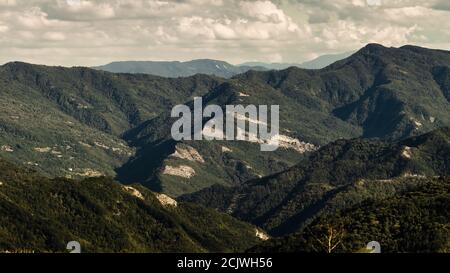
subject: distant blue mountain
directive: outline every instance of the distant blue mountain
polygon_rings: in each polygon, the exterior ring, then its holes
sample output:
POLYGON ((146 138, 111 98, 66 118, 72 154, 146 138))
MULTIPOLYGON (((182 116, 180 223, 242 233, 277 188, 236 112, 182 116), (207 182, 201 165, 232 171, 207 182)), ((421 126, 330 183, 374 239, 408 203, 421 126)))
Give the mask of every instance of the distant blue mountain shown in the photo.
POLYGON ((246 67, 250 66, 255 67, 262 67, 273 70, 282 70, 291 67, 297 67, 307 69, 320 69, 325 67, 335 62, 347 58, 355 52, 348 52, 337 54, 333 54, 323 55, 316 58, 310 61, 302 63, 275 63, 253 62, 248 62, 241 64, 242 67, 246 67))
POLYGON ((268 70, 264 67, 242 66, 236 66, 223 61, 204 59, 194 60, 185 62, 171 61, 131 61, 115 62, 102 66, 94 67, 95 69, 107 71, 115 73, 133 73, 150 74, 165 77, 186 77, 198 74, 202 74, 213 75, 226 78, 229 78, 237 74, 243 73, 249 70, 268 70))
POLYGON ((198 74, 214 75, 219 77, 228 78, 252 70, 264 71, 267 70, 282 70, 293 66, 308 69, 320 69, 342 59, 349 57, 354 52, 346 52, 348 53, 323 55, 313 60, 299 64, 295 63, 276 63, 250 62, 239 65, 233 65, 223 61, 207 59, 199 59, 185 62, 173 61, 127 61, 113 62, 102 66, 92 67, 95 69, 116 73, 149 74, 159 76, 172 78, 181 77, 186 77, 198 74))
POLYGON ((346 58, 350 56, 354 53, 355 53, 353 50, 352 52, 348 52, 337 54, 333 54, 323 55, 316 58, 310 61, 305 62, 301 64, 300 65, 301 68, 312 69, 320 69, 332 64, 338 61, 346 58))

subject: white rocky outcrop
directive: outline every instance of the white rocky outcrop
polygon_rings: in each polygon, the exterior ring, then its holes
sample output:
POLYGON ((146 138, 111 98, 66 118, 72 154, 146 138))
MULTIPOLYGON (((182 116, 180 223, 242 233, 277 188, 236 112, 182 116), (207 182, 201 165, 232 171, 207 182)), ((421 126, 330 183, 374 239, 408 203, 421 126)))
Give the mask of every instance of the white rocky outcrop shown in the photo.
POLYGON ((99 172, 99 171, 88 168, 86 168, 81 171, 83 172, 74 173, 75 176, 90 177, 99 177, 103 176, 103 173, 99 172))
POLYGON ((194 148, 190 146, 186 145, 178 144, 177 143, 176 148, 175 152, 170 156, 191 161, 195 161, 200 163, 204 163, 205 161, 198 151, 194 148))
POLYGON ((195 171, 192 167, 185 165, 181 165, 177 167, 166 165, 163 171, 163 174, 167 175, 183 177, 188 179, 194 176, 195 176, 196 172, 195 171))
POLYGON ((270 239, 270 237, 265 233, 256 228, 255 231, 255 233, 256 231, 255 236, 258 238, 264 241, 266 241, 270 239))
POLYGON ((145 200, 141 192, 134 188, 135 187, 128 186, 124 186, 125 191, 129 193, 131 195, 142 200, 145 200))
POLYGON ((421 129, 419 128, 423 126, 423 124, 421 122, 413 118, 410 118, 410 120, 414 125, 416 130, 421 129))
POLYGON ((412 148, 407 146, 405 146, 402 152, 402 156, 405 158, 410 159, 412 156, 412 148))
POLYGON ((34 151, 41 153, 47 153, 51 151, 51 148, 49 147, 38 147, 34 148, 34 151))
POLYGON ((314 151, 318 149, 315 145, 301 141, 295 138, 290 137, 285 135, 276 135, 274 139, 278 141, 279 148, 280 147, 286 148, 289 149, 293 149, 300 153, 302 153, 314 151))
POLYGON ((405 172, 403 175, 403 177, 408 178, 422 178, 420 179, 426 178, 426 176, 421 174, 416 174, 409 172, 405 172))
POLYGON ((271 145, 277 145, 278 143, 278 147, 288 149, 292 149, 300 153, 310 152, 314 151, 318 149, 318 147, 313 144, 304 142, 298 139, 284 135, 279 134, 274 136, 270 139, 266 141, 260 140, 262 139, 257 139, 256 141, 252 141, 253 137, 250 137, 250 142, 255 142, 261 144, 265 143, 271 145))
MULTIPOLYGON (((296 138, 285 135, 280 134, 274 135, 271 139, 267 140, 263 140, 254 132, 250 133, 248 130, 250 124, 255 125, 268 125, 267 123, 256 119, 254 119, 238 113, 234 113, 234 118, 238 121, 245 121, 245 128, 241 128, 237 123, 236 126, 237 135, 246 136, 244 141, 253 143, 274 145, 275 146, 278 144, 279 147, 283 148, 296 150, 297 152, 302 153, 314 151, 320 148, 313 144, 304 142, 296 138)), ((207 124, 203 129, 203 135, 210 138, 217 139, 221 139, 225 138, 226 133, 222 130, 220 130, 224 128, 213 128, 207 124)), ((282 130, 286 132, 292 132, 287 129, 282 130)), ((222 146, 222 152, 224 152, 224 148, 222 146)))
POLYGON ((161 204, 166 207, 177 207, 178 205, 177 201, 170 197, 164 194, 156 193, 155 192, 156 197, 161 204))
POLYGON ((225 146, 221 146, 221 149, 222 153, 229 153, 233 151, 229 148, 225 146))
POLYGON ((92 145, 91 145, 87 143, 85 143, 81 141, 79 141, 79 144, 83 146, 88 148, 92 148, 92 145))
POLYGON ((2 147, 1 145, 1 151, 8 152, 14 152, 14 150, 11 146, 7 145, 3 145, 2 147))
POLYGON ((109 150, 110 148, 110 147, 100 142, 95 141, 95 143, 94 141, 95 146, 102 148, 106 150, 109 150))

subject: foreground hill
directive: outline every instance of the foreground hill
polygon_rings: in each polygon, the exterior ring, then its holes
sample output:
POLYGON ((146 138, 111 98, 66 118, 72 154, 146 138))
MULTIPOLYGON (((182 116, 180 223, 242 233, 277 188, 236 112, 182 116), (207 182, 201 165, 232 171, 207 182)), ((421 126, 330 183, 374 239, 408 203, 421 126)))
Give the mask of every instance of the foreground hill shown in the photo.
POLYGON ((125 187, 109 178, 92 178, 80 181, 64 179, 47 179, 31 171, 18 168, 0 159, 0 251, 66 252, 66 244, 70 241, 80 241, 83 252, 229 252, 243 251, 261 241, 256 235, 257 231, 255 227, 237 220, 227 215, 192 204, 177 203, 166 196, 153 193, 141 186, 125 187))
POLYGON ((238 218, 260 226, 267 230, 273 235, 281 235, 296 232, 322 213, 334 211, 356 205, 369 198, 394 196, 398 192, 422 180, 437 176, 450 176, 450 128, 443 128, 424 135, 393 143, 371 140, 356 139, 350 140, 340 140, 325 146, 311 155, 308 159, 285 171, 264 178, 253 180, 236 187, 215 186, 190 195, 181 196, 179 200, 188 201, 214 208, 227 212, 238 218))
MULTIPOLYGON (((365 249, 368 242, 375 241, 380 242, 382 253, 427 252, 435 253, 440 252, 450 253, 450 177, 436 178, 422 179, 418 186, 412 187, 388 198, 372 198, 358 205, 332 213, 324 214, 305 227, 301 232, 288 236, 271 240, 250 250, 252 252, 266 252, 270 253, 279 252, 352 252, 370 251, 365 249), (332 240, 329 246, 328 239, 332 240)), ((404 178, 398 183, 409 183, 418 178, 404 178)))

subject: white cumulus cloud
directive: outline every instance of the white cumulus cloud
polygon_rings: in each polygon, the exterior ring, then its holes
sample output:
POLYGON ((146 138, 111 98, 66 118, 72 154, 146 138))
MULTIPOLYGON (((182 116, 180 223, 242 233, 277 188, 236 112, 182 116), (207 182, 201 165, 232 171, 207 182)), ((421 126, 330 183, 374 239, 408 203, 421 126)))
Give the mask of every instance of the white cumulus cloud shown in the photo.
POLYGON ((357 49, 372 41, 390 46, 413 44, 438 48, 450 49, 449 31, 450 27, 450 7, 448 0, 274 0, 65 0, 0 0, 0 63, 17 60, 40 63, 64 65, 97 65, 117 60, 188 60, 198 58, 222 59, 234 63, 249 61, 300 62, 321 54, 338 53, 357 49))

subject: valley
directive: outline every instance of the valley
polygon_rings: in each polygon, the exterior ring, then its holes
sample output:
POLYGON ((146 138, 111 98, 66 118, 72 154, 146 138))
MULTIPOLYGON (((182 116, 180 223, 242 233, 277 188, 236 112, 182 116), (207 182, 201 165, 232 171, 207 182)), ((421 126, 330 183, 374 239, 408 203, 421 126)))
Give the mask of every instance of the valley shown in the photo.
POLYGON ((79 67, 71 68, 39 66, 22 63, 9 63, 0 68, 1 105, 1 155, 8 160, 33 167, 50 176, 79 177, 101 175, 115 177, 124 183, 141 183, 149 188, 175 196, 196 191, 215 184, 236 185, 252 179, 283 171, 304 159, 308 153, 335 140, 359 137, 397 140, 424 133, 449 124, 448 77, 447 69, 450 65, 450 53, 443 51, 407 46, 400 48, 388 48, 371 43, 349 57, 320 70, 307 70, 294 67, 279 71, 251 71, 226 79, 204 75, 196 75, 185 78, 168 78, 139 74, 116 74, 79 67), (184 104, 193 109, 193 98, 201 96, 205 105, 280 105, 280 149, 273 153, 260 153, 257 143, 249 141, 186 141, 176 142, 171 138, 170 129, 175 120, 169 116, 173 105, 184 104), (203 160, 199 161, 173 156, 179 144, 197 151, 203 160))
MULTIPOLYGON (((292 67, 282 70, 251 69, 221 77, 196 73, 185 77, 168 78, 139 73, 114 73, 83 67, 56 67, 13 62, 0 66, 0 215, 0 249, 34 249, 39 252, 62 252, 68 240, 80 240, 87 252, 288 252, 296 251, 315 252, 325 251, 313 239, 329 230, 346 231, 337 252, 357 252, 376 236, 392 252, 448 252, 448 179, 450 167, 450 52, 413 46, 387 47, 377 44, 369 44, 353 54, 324 68, 311 70, 292 67), (279 132, 276 137, 280 147, 272 152, 261 152, 259 139, 205 141, 173 139, 170 130, 176 119, 170 116, 174 105, 183 104, 194 113, 196 96, 202 98, 203 106, 216 105, 223 110, 229 105, 279 105, 279 132), (407 244, 408 240, 430 231, 423 244, 407 244), (416 225, 403 225, 390 216, 390 210, 397 218, 416 225), (409 214, 401 215, 404 208, 409 214)), ((239 116, 237 121, 254 122, 251 117, 239 116)), ((200 126, 207 127, 209 119, 205 118, 200 126)))

